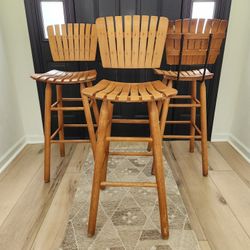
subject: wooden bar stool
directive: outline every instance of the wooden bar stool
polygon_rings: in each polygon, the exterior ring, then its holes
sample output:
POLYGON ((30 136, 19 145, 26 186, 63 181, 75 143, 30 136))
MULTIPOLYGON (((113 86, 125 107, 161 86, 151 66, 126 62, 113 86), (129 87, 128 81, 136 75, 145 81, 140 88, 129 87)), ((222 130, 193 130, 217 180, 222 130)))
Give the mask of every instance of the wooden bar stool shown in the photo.
MULTIPOLYGON (((65 107, 63 102, 82 102, 82 98, 63 98, 62 93, 62 86, 79 85, 81 90, 88 86, 92 86, 92 81, 96 79, 96 70, 92 70, 75 72, 68 72, 56 70, 52 70, 48 72, 40 74, 33 74, 31 77, 39 82, 43 82, 46 84, 45 91, 45 103, 44 126, 45 141, 44 148, 44 182, 50 182, 50 167, 51 143, 59 143, 61 156, 65 156, 65 150, 64 143, 68 142, 73 143, 80 143, 89 142, 89 140, 66 140, 64 137, 64 128, 88 127, 91 145, 94 153, 95 151, 96 138, 90 109, 92 106, 96 122, 98 124, 99 113, 95 98, 91 100, 89 105, 80 107, 78 106, 65 107), (64 124, 64 111, 84 111, 87 124, 64 124), (53 111, 57 112, 58 118, 58 128, 51 134, 51 112, 53 111), (52 86, 56 86, 56 100, 52 105, 52 86), (55 140, 55 138, 59 133, 59 140, 55 140)), ((69 61, 95 61, 97 44, 97 38, 95 24, 76 24, 51 25, 47 27, 50 48, 53 60, 62 62, 69 61)))
POLYGON ((207 125, 206 102, 206 88, 205 81, 213 78, 214 74, 207 69, 207 65, 215 64, 217 58, 219 54, 223 39, 225 38, 225 34, 228 22, 225 20, 221 20, 189 19, 170 21, 166 43, 166 61, 169 66, 178 66, 176 71, 155 69, 155 73, 163 76, 163 81, 167 86, 172 87, 173 85, 173 81, 186 82, 191 82, 192 93, 189 95, 177 95, 171 99, 187 99, 191 100, 191 104, 182 104, 170 103, 168 107, 175 108, 191 108, 191 119, 187 121, 170 121, 166 122, 167 112, 163 112, 161 119, 161 123, 164 124, 162 132, 163 138, 172 139, 190 139, 190 152, 194 152, 194 143, 195 139, 201 139, 202 163, 202 171, 204 176, 208 176, 208 164, 207 141, 207 125), (168 124, 190 124, 190 135, 164 135, 165 125, 168 124), (198 128, 196 121, 196 109, 200 107, 200 120, 201 128, 198 128), (200 100, 197 99, 197 82, 200 81, 200 100), (183 65, 193 67, 193 70, 180 70, 183 65), (194 70, 194 65, 197 68, 197 64, 200 68, 194 70))
MULTIPOLYGON (((96 153, 89 217, 88 230, 88 235, 93 236, 95 231, 100 190, 107 186, 112 187, 155 187, 158 191, 162 238, 167 239, 169 234, 167 212, 166 196, 162 154, 162 139, 160 131, 159 116, 156 101, 162 101, 178 93, 175 89, 167 87, 160 81, 156 81, 141 83, 134 83, 116 82, 108 80, 103 80, 94 86, 82 90, 84 106, 88 105, 88 98, 94 98, 102 100, 97 136, 96 153), (156 183, 138 182, 114 182, 106 180, 107 164, 109 154, 116 155, 153 155, 156 172, 156 183), (139 102, 147 104, 151 136, 146 138, 134 137, 112 137, 111 133, 113 105, 120 102, 127 103, 139 102), (109 144, 111 141, 144 142, 152 142, 153 152, 109 152, 109 144)), ((97 33, 103 68, 151 68, 160 67, 167 31, 168 23, 168 19, 164 17, 148 16, 118 16, 114 17, 98 18, 96 22, 97 33)), ((116 122, 123 123, 122 119, 116 120, 116 122)), ((129 123, 128 119, 124 119, 124 123, 129 123)), ((135 123, 141 123, 137 119, 135 123)), ((129 121, 133 124, 133 119, 129 121)))

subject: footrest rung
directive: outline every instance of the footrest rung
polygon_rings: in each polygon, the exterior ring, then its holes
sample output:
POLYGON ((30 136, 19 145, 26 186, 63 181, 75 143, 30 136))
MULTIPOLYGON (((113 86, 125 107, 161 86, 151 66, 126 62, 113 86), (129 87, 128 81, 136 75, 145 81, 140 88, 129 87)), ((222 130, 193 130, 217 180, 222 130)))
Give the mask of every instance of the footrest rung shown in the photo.
POLYGON ((101 182, 100 185, 102 187, 110 186, 111 187, 157 187, 157 184, 156 183, 146 182, 101 182))
POLYGON ((106 140, 109 141, 114 141, 119 142, 117 141, 132 142, 152 142, 152 138, 138 137, 106 137, 106 140))
POLYGON ((118 156, 124 156, 122 155, 131 156, 152 156, 152 152, 109 152, 109 155, 118 156))
POLYGON ((194 135, 196 136, 188 135, 164 135, 163 138, 166 139, 190 139, 192 138, 199 139, 202 137, 199 135, 194 135))
POLYGON ((195 107, 199 107, 202 105, 198 104, 171 104, 173 103, 169 104, 169 107, 173 108, 171 107, 178 108, 188 108, 195 107))
POLYGON ((68 139, 64 140, 52 140, 49 142, 54 143, 87 143, 91 141, 87 139, 80 140, 76 139, 78 140, 71 139, 68 139))
MULTIPOLYGON (((83 128, 87 127, 87 124, 65 124, 62 126, 70 128, 74 128, 77 127, 75 128, 80 127, 85 127, 83 128)), ((97 127, 97 124, 93 124, 94 127, 97 127)))
POLYGON ((84 109, 84 107, 53 107, 52 106, 51 111, 83 111, 84 109))

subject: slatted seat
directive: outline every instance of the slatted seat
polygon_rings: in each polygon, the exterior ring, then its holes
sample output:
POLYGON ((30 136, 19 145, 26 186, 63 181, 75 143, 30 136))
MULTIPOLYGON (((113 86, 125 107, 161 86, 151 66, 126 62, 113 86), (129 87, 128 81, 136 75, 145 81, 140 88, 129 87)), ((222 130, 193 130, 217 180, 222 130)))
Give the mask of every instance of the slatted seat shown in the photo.
POLYGON ((97 74, 96 70, 83 71, 75 72, 68 72, 56 70, 52 70, 45 73, 39 74, 34 74, 31 76, 33 79, 38 81, 41 82, 53 83, 58 84, 77 84, 92 81, 96 79, 97 74))
POLYGON ((181 72, 175 71, 170 71, 165 70, 155 69, 155 73, 159 75, 163 75, 163 77, 169 80, 176 81, 174 80, 185 81, 194 81, 203 80, 208 80, 213 78, 214 75, 215 74, 211 73, 207 68, 204 75, 204 69, 193 70, 185 71, 179 71, 181 72))
POLYGON ((175 89, 167 87, 161 81, 157 81, 142 83, 134 84, 129 83, 117 82, 106 80, 101 80, 97 85, 84 89, 83 89, 82 93, 87 96, 101 100, 106 99, 113 102, 141 102, 156 101, 161 100, 170 96, 178 94, 175 89))
MULTIPOLYGON (((58 143, 60 147, 60 155, 65 156, 65 142, 76 143, 90 142, 89 140, 77 139, 65 139, 64 134, 64 128, 83 128, 87 127, 89 132, 91 145, 94 153, 96 140, 93 122, 92 120, 90 108, 93 108, 96 123, 98 122, 99 112, 95 99, 86 101, 90 104, 86 106, 73 105, 65 107, 63 102, 72 103, 82 103, 82 98, 74 97, 69 98, 64 98, 62 89, 64 86, 75 85, 79 85, 80 89, 81 90, 88 86, 92 86, 92 81, 96 79, 97 74, 96 70, 90 70, 74 72, 62 71, 54 69, 45 73, 37 73, 30 76, 36 81, 45 83, 45 103, 44 126, 45 142, 44 159, 44 181, 49 183, 50 177, 50 165, 51 143, 58 143), (64 112, 79 111, 84 111, 86 120, 90 122, 86 124, 64 124, 64 112), (51 127, 51 111, 58 113, 58 127, 52 134, 51 127), (56 87, 56 101, 52 104, 52 87, 56 87), (59 139, 55 139, 57 135, 59 135, 59 139)), ((85 61, 94 61, 96 56, 97 41, 97 37, 95 24, 82 24, 77 23, 73 24, 69 23, 70 24, 55 25, 51 25, 47 27, 49 45, 53 61, 60 62, 85 61)))
POLYGON ((172 87, 173 85, 173 81, 186 82, 191 85, 191 95, 178 95, 172 98, 172 100, 179 99, 183 100, 187 99, 191 102, 179 103, 174 102, 169 104, 169 107, 174 108, 191 108, 191 119, 188 121, 172 121, 166 122, 166 115, 161 117, 161 122, 169 125, 178 124, 190 124, 190 135, 164 135, 165 125, 162 131, 163 138, 170 139, 190 139, 190 152, 194 152, 194 143, 195 139, 201 139, 202 163, 202 171, 204 176, 207 176, 208 172, 207 134, 206 93, 206 88, 205 81, 213 78, 214 74, 207 69, 207 66, 215 63, 220 51, 225 36, 228 20, 207 19, 184 19, 182 20, 170 21, 168 31, 166 42, 166 62, 170 68, 173 66, 178 69, 176 71, 155 69, 155 73, 163 77, 163 80, 167 86, 172 87), (200 108, 200 119, 201 129, 196 125, 196 108, 200 108), (201 81, 200 88, 200 100, 197 99, 197 87, 198 81, 201 81), (191 70, 182 70, 182 66, 188 67, 191 70))

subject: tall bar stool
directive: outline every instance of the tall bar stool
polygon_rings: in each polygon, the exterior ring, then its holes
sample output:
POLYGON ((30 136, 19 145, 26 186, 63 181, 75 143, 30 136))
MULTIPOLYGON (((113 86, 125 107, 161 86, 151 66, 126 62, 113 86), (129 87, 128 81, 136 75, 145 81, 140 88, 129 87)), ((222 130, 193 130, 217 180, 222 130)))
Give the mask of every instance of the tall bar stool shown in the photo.
MULTIPOLYGON (((98 123, 99 113, 95 99, 90 100, 90 105, 80 107, 78 106, 65 107, 63 104, 66 102, 82 102, 82 98, 63 98, 62 93, 62 86, 68 85, 80 85, 80 90, 84 89, 87 86, 92 86, 92 81, 96 79, 96 70, 92 70, 75 72, 68 72, 56 70, 52 70, 45 73, 39 74, 33 74, 31 77, 39 82, 43 82, 46 84, 45 91, 45 103, 44 126, 45 141, 44 148, 44 181, 49 183, 50 179, 51 143, 59 143, 60 149, 60 154, 63 158, 65 154, 65 142, 76 143, 80 143, 89 142, 89 140, 69 140, 64 138, 64 128, 88 127, 91 145, 94 153, 95 153, 95 149, 96 139, 90 108, 93 108, 93 112, 95 117, 96 123, 98 123), (84 111, 87 124, 64 124, 64 111, 84 111), (51 112, 53 111, 57 112, 58 118, 58 128, 51 134, 51 112), (56 86, 56 100, 52 105, 52 86, 56 86), (59 133, 59 140, 54 139, 59 133)), ((97 38, 95 24, 80 24, 76 23, 74 24, 52 25, 47 27, 50 48, 53 60, 61 62, 70 61, 95 61, 97 44, 97 38)))
MULTIPOLYGON (((141 83, 134 83, 116 82, 102 79, 99 83, 92 87, 86 88, 82 90, 84 106, 88 106, 88 98, 94 98, 102 100, 97 135, 96 153, 94 171, 88 227, 88 235, 93 236, 95 231, 100 190, 106 187, 154 187, 158 189, 158 194, 162 236, 165 240, 169 236, 165 185, 162 154, 162 141, 159 122, 159 116, 156 101, 162 101, 178 93, 175 89, 167 87, 160 81, 156 81, 141 83), (156 172, 156 183, 140 182, 114 182, 106 180, 107 164, 109 154, 116 155, 153 155, 156 172), (120 102, 127 103, 138 102, 147 104, 149 117, 149 123, 151 132, 151 136, 146 138, 134 137, 112 137, 111 133, 113 105, 120 102), (153 152, 109 152, 109 144, 111 141, 144 142, 152 142, 153 152)), ((114 17, 98 18, 96 22, 97 33, 102 63, 104 68, 132 68, 155 68, 160 67, 167 31, 168 23, 168 19, 164 17, 148 16, 118 16, 114 17)), ((129 123, 127 118, 124 123, 129 123)), ((123 123, 122 118, 118 122, 123 123)), ((133 124, 133 118, 129 121, 133 124)), ((141 122, 137 120, 136 123, 141 122)))
POLYGON ((191 119, 187 121, 170 121, 166 122, 167 112, 163 112, 161 119, 161 123, 168 124, 190 124, 190 135, 164 135, 165 124, 162 131, 163 138, 172 139, 190 139, 190 152, 194 152, 194 145, 195 139, 201 139, 202 163, 202 168, 203 176, 208 176, 207 131, 206 97, 206 86, 205 81, 213 78, 214 74, 207 69, 207 65, 215 64, 217 58, 220 52, 222 42, 225 36, 228 21, 224 20, 219 20, 211 19, 206 21, 205 19, 185 19, 183 20, 170 21, 166 43, 166 61, 169 66, 178 66, 176 71, 155 69, 155 73, 162 76, 165 84, 171 88, 173 85, 173 81, 186 82, 191 82, 191 95, 178 95, 171 98, 172 100, 177 99, 187 99, 191 100, 191 104, 183 104, 169 103, 170 108, 191 108, 191 119), (198 128, 196 121, 196 109, 200 107, 200 120, 201 128, 198 128), (200 100, 197 99, 197 82, 200 81, 200 100), (181 66, 189 66, 193 67, 193 70, 181 70, 181 66), (202 66, 194 71, 194 66, 198 66, 202 66))

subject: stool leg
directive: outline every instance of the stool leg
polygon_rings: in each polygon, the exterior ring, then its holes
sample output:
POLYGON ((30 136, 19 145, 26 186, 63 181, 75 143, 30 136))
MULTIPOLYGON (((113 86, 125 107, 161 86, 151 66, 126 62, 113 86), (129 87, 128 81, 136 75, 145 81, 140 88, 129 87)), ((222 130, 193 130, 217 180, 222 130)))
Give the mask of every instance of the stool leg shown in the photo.
MULTIPOLYGON (((191 107, 191 117, 190 132, 190 136, 195 136, 195 129, 193 125, 194 124, 196 123, 196 107, 191 107)), ((192 81, 192 102, 190 103, 195 104, 195 100, 194 102, 193 98, 196 98, 196 92, 197 84, 196 86, 197 82, 196 81, 192 81)), ((193 137, 194 138, 190 138, 190 152, 193 153, 194 151, 194 146, 195 138, 193 137)))
MULTIPOLYGON (((96 99, 91 100, 93 101, 93 106, 92 106, 95 119, 96 124, 98 124, 99 120, 99 111, 96 99)), ((87 85, 89 87, 93 86, 92 82, 88 82, 87 85)))
POLYGON ((84 83, 80 83, 80 91, 81 93, 84 110, 86 120, 89 134, 91 145, 93 153, 94 158, 95 158, 96 140, 96 136, 93 123, 88 97, 82 94, 82 90, 85 88, 84 83))
MULTIPOLYGON (((105 140, 105 158, 103 168, 101 181, 106 181, 107 171, 107 167, 109 154, 109 150, 110 142, 105 140)), ((109 120, 108 126, 107 128, 106 137, 109 137, 111 135, 112 121, 113 109, 113 105, 110 101, 108 104, 109 120)), ((105 189, 105 186, 104 186, 100 188, 103 190, 105 189)))
POLYGON ((102 170, 105 158, 105 141, 106 133, 109 121, 108 122, 109 117, 108 108, 108 101, 104 100, 101 108, 100 115, 99 128, 98 126, 97 136, 96 153, 94 169, 94 173, 92 187, 91 200, 89 213, 88 234, 89 237, 93 236, 95 232, 98 207, 99 198, 100 190, 100 184, 102 176, 102 170))
POLYGON ((200 88, 200 93, 201 111, 201 115, 200 113, 201 119, 201 140, 202 158, 202 164, 203 176, 207 176, 208 174, 208 160, 207 141, 207 123, 206 104, 206 88, 205 81, 201 83, 200 88))
POLYGON ((51 135, 51 110, 52 88, 50 83, 46 83, 45 94, 45 108, 44 127, 44 141, 45 139, 44 146, 44 179, 45 183, 49 182, 50 180, 50 165, 51 145, 50 139, 51 135))
MULTIPOLYGON (((162 137, 163 137, 166 125, 167 118, 168 114, 170 98, 168 98, 163 101, 163 103, 161 112, 160 123, 160 128, 162 137)), ((154 161, 152 165, 152 169, 151 171, 152 175, 155 175, 154 161)), ((171 79, 167 84, 168 87, 172 87, 173 85, 173 83, 171 79)), ((149 147, 150 143, 148 146, 149 147)))
MULTIPOLYGON (((59 133, 59 140, 64 140, 64 121, 63 110, 58 110, 58 127, 60 128, 59 133)), ((62 87, 61 85, 57 85, 56 87, 57 97, 58 104, 56 105, 59 107, 63 107, 62 98, 62 87)), ((61 157, 65 156, 65 144, 63 143, 61 143, 59 144, 60 148, 60 153, 61 157)))
POLYGON ((157 107, 155 101, 148 103, 148 108, 150 125, 150 129, 152 136, 153 141, 152 144, 153 150, 153 154, 155 170, 157 186, 159 203, 160 216, 161 224, 161 230, 162 238, 166 240, 169 236, 168 216, 167 207, 166 196, 165 183, 165 179, 163 165, 162 143, 162 139, 161 132, 159 124, 159 116, 157 107))

